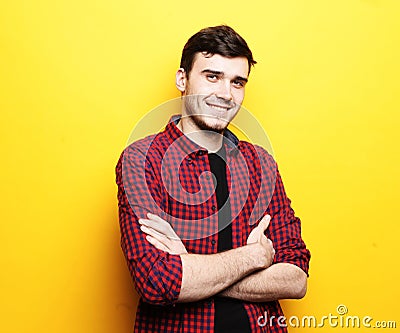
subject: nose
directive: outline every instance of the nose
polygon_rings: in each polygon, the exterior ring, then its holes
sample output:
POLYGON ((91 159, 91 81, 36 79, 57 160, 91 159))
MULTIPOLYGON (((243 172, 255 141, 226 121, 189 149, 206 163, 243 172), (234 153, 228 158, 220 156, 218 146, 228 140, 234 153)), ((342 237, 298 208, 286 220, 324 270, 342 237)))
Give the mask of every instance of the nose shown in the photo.
POLYGON ((222 80, 219 85, 216 94, 217 97, 223 99, 227 101, 232 101, 233 98, 231 88, 231 83, 227 80, 228 81, 224 81, 222 80))

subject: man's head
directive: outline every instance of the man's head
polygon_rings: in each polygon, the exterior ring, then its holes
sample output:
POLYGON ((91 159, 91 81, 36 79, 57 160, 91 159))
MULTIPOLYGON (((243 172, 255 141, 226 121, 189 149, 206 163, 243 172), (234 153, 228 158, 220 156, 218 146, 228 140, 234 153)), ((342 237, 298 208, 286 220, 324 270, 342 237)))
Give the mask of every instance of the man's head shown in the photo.
POLYGON ((243 101, 245 88, 251 68, 256 62, 253 58, 252 53, 244 39, 231 28, 227 26, 217 26, 203 29, 190 38, 183 49, 181 61, 181 67, 176 74, 176 85, 184 97, 184 103, 183 116, 189 116, 195 128, 202 130, 208 130, 216 132, 222 132, 237 113, 243 101))

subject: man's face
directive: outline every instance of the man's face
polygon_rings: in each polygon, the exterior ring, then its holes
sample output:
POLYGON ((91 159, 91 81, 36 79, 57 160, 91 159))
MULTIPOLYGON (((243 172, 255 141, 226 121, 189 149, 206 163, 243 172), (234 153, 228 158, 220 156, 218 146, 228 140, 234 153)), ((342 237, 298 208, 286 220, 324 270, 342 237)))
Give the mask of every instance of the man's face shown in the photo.
POLYGON ((228 58, 217 54, 210 56, 202 53, 198 53, 195 58, 193 65, 188 78, 186 74, 181 72, 183 85, 184 89, 179 89, 183 92, 184 100, 184 105, 183 116, 190 116, 192 123, 196 129, 212 131, 221 133, 235 116, 239 110, 244 98, 245 88, 248 76, 248 63, 247 58, 243 57, 228 58))

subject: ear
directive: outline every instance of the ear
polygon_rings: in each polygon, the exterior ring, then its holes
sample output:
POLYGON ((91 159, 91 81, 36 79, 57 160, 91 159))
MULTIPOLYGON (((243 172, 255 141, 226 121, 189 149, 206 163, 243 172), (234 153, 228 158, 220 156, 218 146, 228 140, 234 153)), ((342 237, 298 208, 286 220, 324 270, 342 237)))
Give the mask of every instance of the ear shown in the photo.
POLYGON ((178 90, 182 93, 184 93, 186 89, 186 82, 187 78, 186 77, 186 73, 184 69, 183 68, 179 68, 176 74, 176 86, 178 90))

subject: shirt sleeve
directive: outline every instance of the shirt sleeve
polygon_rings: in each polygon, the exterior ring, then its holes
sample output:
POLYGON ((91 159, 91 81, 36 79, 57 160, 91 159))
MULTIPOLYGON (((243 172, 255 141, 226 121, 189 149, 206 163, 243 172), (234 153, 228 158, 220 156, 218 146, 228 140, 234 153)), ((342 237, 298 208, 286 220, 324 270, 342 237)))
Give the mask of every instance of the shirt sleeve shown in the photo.
POLYGON ((276 168, 276 182, 271 201, 268 207, 267 212, 271 217, 270 227, 267 230, 268 236, 272 241, 276 252, 275 254, 274 263, 289 263, 297 266, 303 270, 308 275, 310 257, 310 252, 307 248, 301 236, 301 222, 299 218, 295 216, 294 210, 291 207, 291 201, 287 196, 284 187, 278 168, 276 168))
POLYGON ((161 191, 158 187, 159 182, 148 168, 149 164, 142 152, 129 146, 122 154, 116 167, 116 181, 118 188, 119 221, 121 236, 121 244, 136 290, 145 302, 157 305, 167 305, 175 303, 179 296, 182 280, 182 263, 179 255, 173 255, 157 249, 146 240, 145 235, 140 229, 138 218, 145 218, 147 212, 157 213, 162 205, 162 198, 161 191))

